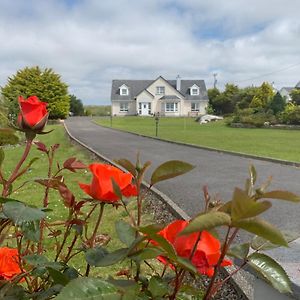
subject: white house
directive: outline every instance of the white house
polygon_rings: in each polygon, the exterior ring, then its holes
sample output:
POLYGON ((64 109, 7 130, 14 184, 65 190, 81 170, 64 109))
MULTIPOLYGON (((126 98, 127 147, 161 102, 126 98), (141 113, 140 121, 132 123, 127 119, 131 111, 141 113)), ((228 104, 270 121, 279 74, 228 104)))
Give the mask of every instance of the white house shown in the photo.
POLYGON ((282 97, 286 99, 286 102, 288 102, 292 101, 291 95, 290 94, 292 90, 296 89, 300 89, 300 82, 299 82, 294 86, 296 87, 283 87, 279 90, 279 94, 280 93, 282 97))
POLYGON ((112 115, 117 116, 133 115, 150 116, 158 113, 162 116, 196 116, 199 114, 205 114, 208 103, 208 99, 207 92, 204 80, 182 80, 178 75, 176 80, 167 80, 160 76, 154 80, 113 80, 112 83, 111 97, 112 107, 112 115))

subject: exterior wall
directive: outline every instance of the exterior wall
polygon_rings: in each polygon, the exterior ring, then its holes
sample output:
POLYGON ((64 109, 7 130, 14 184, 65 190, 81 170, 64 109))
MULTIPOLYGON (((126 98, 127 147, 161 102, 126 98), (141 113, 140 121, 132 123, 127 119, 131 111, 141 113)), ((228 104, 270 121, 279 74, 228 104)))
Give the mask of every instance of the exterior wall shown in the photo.
POLYGON ((151 105, 151 112, 152 114, 156 112, 157 99, 153 98, 148 92, 144 91, 136 97, 136 113, 138 113, 139 107, 139 103, 147 102, 148 104, 150 101, 151 105))
POLYGON ((136 102, 134 101, 129 101, 123 100, 125 101, 112 101, 112 115, 122 116, 131 115, 135 115, 136 113, 136 102), (120 103, 125 103, 127 102, 128 104, 128 112, 120 112, 120 103))
POLYGON ((203 100, 199 101, 200 105, 199 110, 199 112, 192 112, 191 109, 191 103, 195 102, 197 101, 191 101, 185 100, 184 103, 182 111, 182 115, 185 116, 193 116, 202 115, 206 114, 206 109, 208 104, 208 100, 203 100))

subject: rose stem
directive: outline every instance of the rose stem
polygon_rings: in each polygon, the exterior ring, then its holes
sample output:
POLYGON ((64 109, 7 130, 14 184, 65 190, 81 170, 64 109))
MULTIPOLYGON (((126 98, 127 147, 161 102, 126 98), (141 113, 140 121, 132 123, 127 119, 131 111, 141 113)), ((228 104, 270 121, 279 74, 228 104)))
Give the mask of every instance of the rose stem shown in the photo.
POLYGON ((18 174, 18 172, 20 168, 26 159, 30 151, 32 144, 32 140, 28 139, 26 142, 26 146, 23 154, 20 160, 16 166, 13 172, 10 177, 5 184, 3 189, 2 194, 3 197, 7 197, 9 193, 9 188, 12 183, 16 178, 18 174))

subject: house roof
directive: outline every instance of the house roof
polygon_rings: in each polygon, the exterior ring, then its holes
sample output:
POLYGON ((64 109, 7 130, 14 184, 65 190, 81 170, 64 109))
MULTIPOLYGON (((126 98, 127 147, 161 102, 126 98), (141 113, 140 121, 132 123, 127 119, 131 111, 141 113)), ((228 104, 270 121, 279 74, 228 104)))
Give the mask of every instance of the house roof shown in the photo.
POLYGON ((180 98, 178 96, 174 95, 165 95, 161 97, 160 100, 180 100, 180 98))
MULTIPOLYGON (((144 90, 150 86, 156 79, 154 80, 113 80, 112 83, 111 96, 111 100, 132 100, 139 94, 144 90), (125 96, 120 96, 119 88, 124 84, 129 88, 129 95, 125 96)), ((206 87, 204 80, 181 80, 181 87, 179 92, 184 96, 186 100, 208 100, 207 92, 206 87), (192 96, 190 93, 189 88, 196 84, 199 88, 199 95, 192 96)), ((172 87, 176 90, 176 80, 166 80, 172 87)), ((170 95, 165 95, 168 96, 170 95)))
POLYGON ((292 91, 294 88, 295 87, 282 87, 281 90, 283 90, 283 89, 287 91, 288 93, 292 91))

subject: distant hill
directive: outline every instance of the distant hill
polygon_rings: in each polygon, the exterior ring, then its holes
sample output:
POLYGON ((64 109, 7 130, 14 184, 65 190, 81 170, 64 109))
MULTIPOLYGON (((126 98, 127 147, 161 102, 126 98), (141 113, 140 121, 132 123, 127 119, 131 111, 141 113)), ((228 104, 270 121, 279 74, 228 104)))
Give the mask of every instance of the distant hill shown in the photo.
POLYGON ((85 113, 86 115, 101 116, 110 116, 111 112, 111 106, 109 105, 98 106, 94 105, 85 105, 84 107, 85 113))

